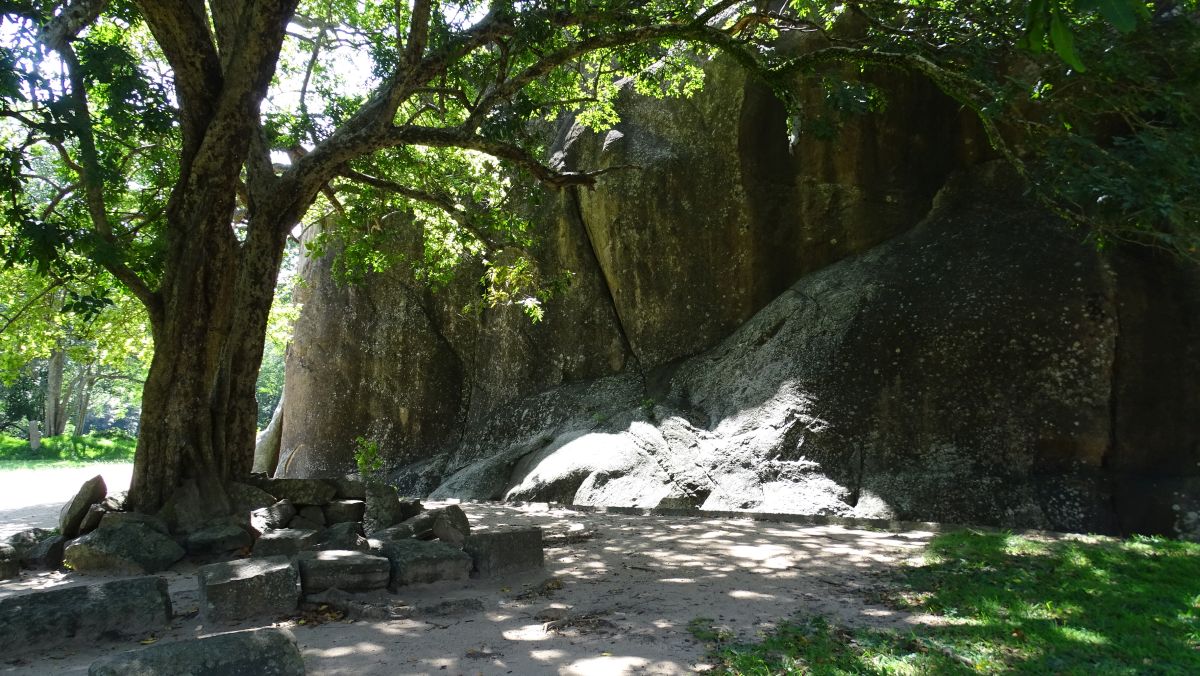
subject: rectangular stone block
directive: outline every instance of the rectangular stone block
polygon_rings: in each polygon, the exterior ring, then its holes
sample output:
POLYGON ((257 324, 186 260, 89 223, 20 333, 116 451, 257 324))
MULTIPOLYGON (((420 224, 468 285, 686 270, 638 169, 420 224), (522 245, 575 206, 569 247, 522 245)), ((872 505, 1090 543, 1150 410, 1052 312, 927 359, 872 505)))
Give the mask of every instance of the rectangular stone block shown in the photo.
POLYGON ((211 622, 236 620, 256 616, 276 616, 290 613, 297 608, 301 593, 300 579, 297 567, 285 556, 244 559, 202 566, 197 571, 200 595, 200 607, 203 618, 211 622))
POLYGON ((155 644, 149 647, 102 658, 92 663, 88 672, 88 676, 176 676, 182 674, 197 676, 221 676, 237 674, 268 676, 304 676, 305 667, 294 636, 285 629, 270 628, 250 631, 235 632, 202 638, 155 644))
POLYGON ((171 622, 172 612, 166 579, 151 576, 115 580, 98 584, 37 591, 0 599, 0 654, 8 656, 79 642, 116 639, 123 637, 139 637, 167 626, 171 622))
POLYGON ((469 576, 471 569, 471 557, 454 547, 441 542, 424 541, 408 539, 407 540, 379 541, 377 551, 390 562, 390 576, 389 589, 394 592, 403 585, 430 583, 445 580, 465 579, 469 576))
POLYGON ((285 528, 274 530, 266 530, 255 542, 251 554, 256 557, 283 556, 290 556, 314 547, 318 543, 319 533, 315 530, 310 530, 285 528))
POLYGON ((305 594, 336 588, 345 591, 367 591, 386 587, 390 578, 390 563, 387 558, 349 550, 323 550, 303 553, 296 559, 299 566, 302 587, 305 594))
POLYGON ((473 564, 472 577, 490 577, 504 574, 541 568, 544 564, 544 557, 541 527, 518 527, 476 532, 466 538, 462 549, 471 557, 473 564))
POLYGON ((333 501, 324 507, 324 518, 327 525, 333 525, 350 522, 357 523, 362 522, 365 512, 365 502, 361 500, 342 500, 333 501))

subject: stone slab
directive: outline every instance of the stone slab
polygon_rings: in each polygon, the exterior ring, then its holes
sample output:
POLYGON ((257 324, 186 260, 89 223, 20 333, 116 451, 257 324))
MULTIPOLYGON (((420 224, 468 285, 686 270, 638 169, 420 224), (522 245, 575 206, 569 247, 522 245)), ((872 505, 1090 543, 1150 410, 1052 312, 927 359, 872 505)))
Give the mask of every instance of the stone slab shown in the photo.
POLYGON ((0 653, 6 657, 24 652, 37 651, 78 642, 87 642, 125 637, 139 637, 167 626, 173 617, 166 579, 148 576, 115 580, 93 585, 83 585, 31 592, 0 599, 0 653))
POLYGON ((365 512, 365 502, 361 500, 352 500, 340 499, 331 502, 323 508, 326 525, 330 526, 349 522, 358 523, 362 522, 365 512))
POLYGON ((430 583, 446 580, 466 579, 470 574, 472 567, 472 561, 469 555, 446 543, 409 539, 392 541, 379 541, 377 551, 390 562, 390 578, 389 587, 393 592, 405 585, 430 583))
POLYGON ((463 550, 471 557, 473 564, 472 577, 488 577, 541 568, 544 564, 544 556, 541 527, 517 527, 476 532, 465 539, 463 550))
POLYGON ((318 479, 300 479, 280 478, 260 480, 256 482, 258 487, 281 500, 288 500, 297 505, 325 505, 335 498, 338 488, 331 482, 318 479))
POLYGON ((184 544, 188 554, 195 556, 218 556, 250 548, 254 542, 251 536, 241 527, 231 523, 217 523, 189 533, 184 544))
POLYGON ((296 565, 283 555, 239 560, 202 566, 197 571, 202 617, 208 621, 231 621, 257 616, 277 616, 293 612, 299 603, 301 592, 299 573, 296 565))
POLYGON ((72 538, 79 534, 79 529, 88 512, 90 506, 105 499, 107 493, 107 489, 102 476, 98 475, 84 482, 72 500, 65 504, 60 511, 59 524, 59 531, 64 537, 72 538))
POLYGON ((319 534, 316 530, 293 529, 288 528, 265 531, 256 541, 251 554, 256 557, 276 556, 280 555, 291 556, 315 546, 318 541, 319 534))
POLYGON ((305 666, 294 636, 285 629, 269 628, 158 644, 142 649, 102 658, 92 663, 87 674, 91 676, 223 676, 241 675, 252 676, 304 676, 305 666))
POLYGON ((66 546, 64 553, 65 564, 79 573, 117 573, 140 574, 152 573, 164 570, 183 557, 186 552, 174 540, 141 523, 129 522, 109 528, 99 529, 76 539, 66 546))
POLYGON ((345 591, 366 591, 388 587, 391 571, 391 564, 387 558, 349 550, 324 550, 302 553, 297 558, 303 591, 307 594, 335 588, 345 591))

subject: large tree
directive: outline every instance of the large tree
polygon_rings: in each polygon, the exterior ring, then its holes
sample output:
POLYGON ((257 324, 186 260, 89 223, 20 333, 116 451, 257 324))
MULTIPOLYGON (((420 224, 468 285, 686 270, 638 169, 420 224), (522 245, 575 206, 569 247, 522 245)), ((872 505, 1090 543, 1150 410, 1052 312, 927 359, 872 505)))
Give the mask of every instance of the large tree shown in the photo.
MULTIPOLYGON (((159 509, 181 482, 196 480, 214 500, 223 501, 222 483, 250 470, 256 421, 255 386, 273 292, 287 236, 313 207, 363 234, 359 261, 374 264, 369 244, 384 233, 381 205, 442 234, 436 245, 450 252, 478 252, 521 237, 519 225, 499 208, 507 198, 504 172, 521 171, 554 188, 591 185, 598 174, 567 171, 547 163, 529 122, 582 108, 585 121, 598 126, 614 122, 613 101, 623 77, 633 78, 641 92, 685 94, 697 85, 697 59, 718 49, 759 74, 786 99, 794 77, 817 72, 847 73, 840 65, 920 70, 978 114, 996 146, 1024 171, 1037 153, 1021 152, 1032 128, 1054 128, 1040 116, 1024 127, 1002 127, 992 106, 1015 110, 1003 97, 1018 70, 1004 61, 1021 38, 1032 70, 1021 74, 1021 95, 1028 96, 1029 74, 1068 78, 1091 53, 1072 38, 1090 29, 1109 43, 1119 34, 1097 21, 1098 12, 1124 32, 1128 2, 1031 2, 1028 13, 1005 2, 743 2, 739 0, 590 0, 365 2, 357 0, 74 0, 63 3, 9 1, 4 8, 4 78, 0 83, 9 149, 3 155, 11 233, 4 255, 52 267, 63 248, 79 251, 129 289, 146 306, 156 348, 145 389, 130 505, 145 512, 159 509), (781 30, 818 33, 817 48, 795 54, 774 48, 781 30), (43 218, 27 196, 37 183, 61 209, 43 218), (30 160, 54 167, 55 177, 31 169, 30 160), (855 16, 849 30, 838 30, 838 14, 855 16), (1062 58, 1035 54, 1048 47, 1062 58)), ((865 90, 850 88, 845 98, 853 105, 865 90)))

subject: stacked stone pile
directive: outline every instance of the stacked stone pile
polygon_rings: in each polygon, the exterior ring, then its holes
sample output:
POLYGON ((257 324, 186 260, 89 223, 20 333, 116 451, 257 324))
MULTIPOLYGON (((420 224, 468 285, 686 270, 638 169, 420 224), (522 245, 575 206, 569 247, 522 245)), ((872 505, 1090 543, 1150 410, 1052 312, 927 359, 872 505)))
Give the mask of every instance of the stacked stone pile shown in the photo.
POLYGON ((393 486, 350 479, 274 479, 259 475, 228 487, 232 510, 217 511, 193 486, 184 486, 158 515, 123 511, 124 495, 109 496, 101 476, 88 481, 61 511, 59 532, 37 529, 22 532, 0 547, 0 576, 17 577, 21 566, 35 570, 67 567, 79 573, 146 575, 167 569, 185 557, 203 563, 197 570, 201 612, 206 622, 236 621, 255 616, 279 616, 294 612, 306 597, 387 589, 395 593, 407 585, 492 576, 539 568, 543 565, 542 532, 536 527, 473 532, 467 516, 457 504, 429 510, 418 500, 402 498, 393 486))

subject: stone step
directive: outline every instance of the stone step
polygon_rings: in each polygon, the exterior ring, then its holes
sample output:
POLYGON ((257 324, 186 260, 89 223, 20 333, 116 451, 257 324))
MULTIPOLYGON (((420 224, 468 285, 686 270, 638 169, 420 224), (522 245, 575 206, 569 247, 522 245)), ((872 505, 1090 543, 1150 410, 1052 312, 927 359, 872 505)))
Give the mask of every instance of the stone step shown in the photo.
POLYGON ((389 589, 394 592, 401 586, 415 584, 431 583, 443 580, 455 580, 468 578, 471 570, 471 560, 469 556, 453 546, 440 542, 407 539, 403 540, 385 541, 373 540, 373 551, 386 558, 390 565, 390 578, 389 589))
POLYGON ((345 591, 365 591, 387 587, 390 578, 391 566, 388 559, 358 551, 344 550, 322 550, 302 553, 297 557, 303 591, 307 594, 335 588, 345 591))
POLYGON ((298 607, 301 591, 299 572, 296 565, 285 556, 277 556, 239 560, 202 566, 197 571, 200 595, 200 608, 203 619, 210 622, 238 620, 255 616, 281 616, 292 612, 298 607))
POLYGON ((8 657, 22 652, 35 651, 72 643, 114 639, 124 637, 140 638, 169 624, 173 617, 166 579, 151 576, 115 580, 93 585, 83 585, 31 592, 0 599, 0 653, 8 657))

